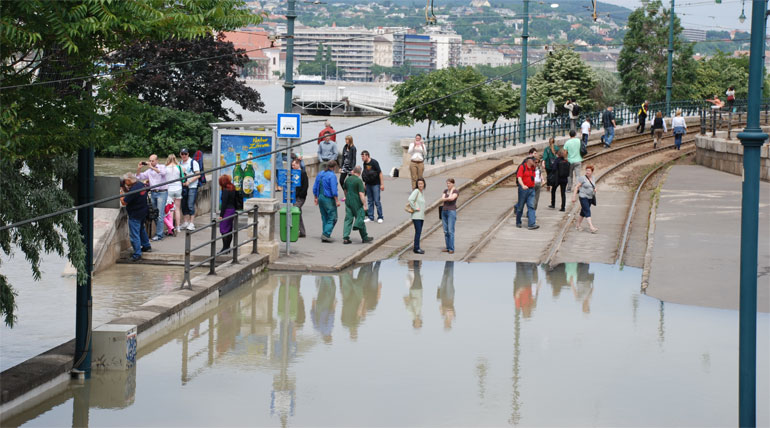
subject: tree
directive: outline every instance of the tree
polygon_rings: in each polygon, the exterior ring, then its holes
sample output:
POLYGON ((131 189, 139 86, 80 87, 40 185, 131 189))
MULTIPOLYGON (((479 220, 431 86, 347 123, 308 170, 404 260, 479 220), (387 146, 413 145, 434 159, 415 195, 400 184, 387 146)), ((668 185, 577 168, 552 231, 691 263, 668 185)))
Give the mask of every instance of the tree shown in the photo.
POLYGON ((748 85, 749 65, 748 56, 741 57, 737 58, 731 57, 720 51, 715 55, 708 59, 697 61, 696 78, 692 86, 697 99, 701 99, 712 98, 715 94, 722 97, 726 90, 730 86, 735 86, 736 98, 746 98, 748 95, 748 85))
POLYGON ((597 81, 594 71, 582 61, 578 53, 566 48, 562 48, 550 53, 542 69, 528 82, 527 105, 528 112, 539 113, 545 109, 549 99, 553 99, 559 111, 565 112, 563 106, 567 99, 571 99, 579 104, 585 112, 594 108, 594 101, 590 98, 590 93, 596 85, 597 81))
POLYGON ((474 100, 470 91, 457 92, 468 87, 468 80, 470 75, 462 76, 462 69, 449 68, 411 77, 406 82, 390 87, 398 98, 392 111, 396 112, 406 110, 405 112, 389 117, 390 122, 399 125, 410 126, 417 122, 428 121, 427 139, 430 135, 430 128, 433 121, 446 125, 458 125, 464 122, 464 115, 472 111, 474 100))
MULTIPOLYGON (((621 80, 620 91, 626 102, 633 105, 639 104, 645 100, 660 101, 665 99, 666 91, 668 36, 669 30, 670 10, 662 8, 661 0, 653 0, 644 8, 638 8, 629 15, 628 28, 617 64, 621 80)), ((693 46, 680 38, 682 30, 679 18, 674 17, 674 54, 672 84, 672 99, 686 99, 694 96, 692 84, 695 80, 696 63, 693 59, 693 46)))
POLYGON ((332 50, 330 46, 325 49, 323 44, 319 44, 313 61, 309 62, 302 62, 298 67, 298 73, 301 75, 313 75, 327 77, 329 72, 336 73, 337 66, 336 62, 332 60, 332 50))
MULTIPOLYGON (((137 41, 162 40, 167 38, 188 39, 260 22, 260 17, 251 13, 240 0, 138 0, 128 1, 74 0, 63 2, 40 0, 2 2, 0 18, 0 86, 0 227, 72 206, 72 198, 59 185, 64 178, 75 176, 73 155, 81 147, 100 147, 105 137, 100 130, 98 111, 109 111, 117 92, 109 80, 90 77, 106 72, 104 53, 121 49, 137 41)), ((7 256, 18 247, 30 264, 34 278, 40 279, 39 263, 42 253, 54 252, 66 256, 84 277, 84 248, 74 214, 70 213, 19 227, 0 230, 0 247, 7 256)), ((11 327, 15 318, 14 289, 5 276, 0 273, 0 314, 11 327)))
POLYGON ((594 108, 601 110, 611 105, 616 105, 622 103, 622 98, 619 91, 620 85, 620 80, 617 74, 603 69, 593 69, 597 79, 597 84, 590 93, 590 97, 595 101, 594 108))
POLYGON ((494 133, 496 128, 496 124, 501 117, 508 119, 519 117, 520 101, 520 91, 513 89, 509 83, 499 80, 495 80, 478 88, 471 116, 480 120, 485 124, 492 121, 492 132, 494 133))
POLYGON ((225 100, 231 100, 246 110, 264 113, 264 105, 258 92, 238 80, 237 71, 249 62, 248 54, 242 49, 236 50, 233 44, 224 40, 224 33, 217 36, 207 35, 191 39, 168 39, 161 42, 149 41, 138 42, 119 51, 110 57, 113 63, 122 63, 137 70, 121 82, 126 92, 156 106, 199 113, 210 113, 221 120, 239 120, 243 117, 235 112, 233 108, 226 108, 222 105, 225 100), (205 61, 188 62, 189 58, 209 58, 205 61))

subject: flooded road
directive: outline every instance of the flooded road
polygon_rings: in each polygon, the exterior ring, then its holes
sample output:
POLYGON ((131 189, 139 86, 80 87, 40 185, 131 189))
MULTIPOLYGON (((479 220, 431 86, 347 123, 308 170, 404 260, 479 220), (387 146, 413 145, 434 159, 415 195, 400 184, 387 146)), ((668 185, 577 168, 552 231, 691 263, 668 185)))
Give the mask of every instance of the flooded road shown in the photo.
MULTIPOLYGON (((405 265, 390 259, 331 277, 273 273, 222 296, 218 305, 142 351, 135 372, 102 373, 4 424, 29 426, 112 425, 141 426, 175 425, 194 426, 576 426, 724 426, 737 424, 737 312, 664 303, 639 293, 640 270, 607 265, 565 264, 548 273, 536 264, 471 264, 431 262, 405 265)), ((769 402, 770 356, 768 348, 770 316, 759 314, 758 403, 769 402)), ((759 405, 758 425, 770 424, 767 406, 759 405)))

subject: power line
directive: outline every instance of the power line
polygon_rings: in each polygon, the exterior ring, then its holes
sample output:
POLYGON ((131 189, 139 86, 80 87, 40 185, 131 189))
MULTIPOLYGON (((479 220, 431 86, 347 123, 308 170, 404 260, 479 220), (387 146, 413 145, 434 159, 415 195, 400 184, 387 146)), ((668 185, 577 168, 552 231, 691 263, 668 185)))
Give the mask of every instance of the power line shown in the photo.
MULTIPOLYGON (((0 232, 10 229, 20 227, 32 223, 72 212, 85 208, 109 202, 126 196, 143 192, 194 177, 198 177, 206 173, 216 171, 259 158, 279 153, 313 142, 317 142, 317 137, 300 142, 296 144, 291 144, 284 149, 276 149, 264 154, 206 170, 173 180, 168 181, 121 194, 106 197, 96 201, 91 202, 24 220, 8 225, 0 226, 0 232)), ((329 135, 336 135, 396 116, 439 101, 443 100, 492 82, 501 79, 521 70, 521 65, 518 70, 513 70, 496 77, 489 78, 483 81, 466 87, 437 98, 388 114, 388 115, 346 128, 329 135)), ((545 60, 547 56, 527 64, 534 65, 545 60)))

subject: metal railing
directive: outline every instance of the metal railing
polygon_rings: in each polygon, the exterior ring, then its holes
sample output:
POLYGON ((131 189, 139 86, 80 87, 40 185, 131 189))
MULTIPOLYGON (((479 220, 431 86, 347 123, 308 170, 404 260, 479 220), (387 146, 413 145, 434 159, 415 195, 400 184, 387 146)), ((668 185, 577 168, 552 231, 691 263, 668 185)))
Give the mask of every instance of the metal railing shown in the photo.
MULTIPOLYGON (((449 159, 455 160, 458 156, 466 157, 470 154, 475 155, 480 151, 495 150, 499 147, 504 148, 510 145, 516 145, 520 138, 520 133, 524 132, 525 140, 533 142, 550 137, 566 136, 570 129, 570 118, 566 115, 547 116, 527 121, 523 130, 517 122, 507 122, 493 126, 485 126, 437 136, 426 139, 427 156, 425 160, 432 165, 438 162, 445 162, 449 159)), ((736 114, 745 113, 747 100, 735 100, 731 108, 711 109, 711 104, 702 100, 684 100, 670 102, 671 113, 681 109, 683 117, 702 116, 711 111, 718 111, 725 115, 729 110, 736 114)), ((639 106, 618 105, 614 107, 615 121, 618 126, 637 122, 639 106)), ((575 128, 579 133, 580 125, 585 118, 591 119, 593 129, 603 129, 601 117, 604 110, 581 112, 576 120, 575 128)), ((656 111, 665 111, 665 102, 650 103, 647 121, 649 122, 656 111)), ((763 101, 763 110, 767 111, 769 98, 763 101)), ((719 127, 715 123, 712 127, 719 127)), ((702 130, 707 128, 703 125, 702 130)))
POLYGON ((191 289, 190 272, 194 269, 203 265, 209 262, 209 274, 212 275, 216 273, 216 262, 218 257, 228 253, 232 253, 232 264, 238 264, 238 248, 251 242, 252 246, 251 254, 257 254, 258 220, 258 205, 252 208, 236 213, 221 219, 212 219, 210 223, 191 231, 187 230, 185 236, 184 276, 181 288, 186 288, 191 289), (210 239, 196 246, 192 247, 192 235, 210 228, 210 239), (191 253, 207 246, 210 246, 210 255, 202 260, 193 264, 191 261, 191 253), (233 219, 232 228, 230 232, 220 235, 217 234, 217 227, 221 222, 233 219), (217 252, 217 242, 228 236, 232 236, 232 241, 230 247, 221 251, 217 252), (252 227, 253 237, 244 241, 239 241, 239 232, 252 227), (248 222, 242 226, 239 223, 239 217, 244 214, 251 217, 252 221, 248 222))

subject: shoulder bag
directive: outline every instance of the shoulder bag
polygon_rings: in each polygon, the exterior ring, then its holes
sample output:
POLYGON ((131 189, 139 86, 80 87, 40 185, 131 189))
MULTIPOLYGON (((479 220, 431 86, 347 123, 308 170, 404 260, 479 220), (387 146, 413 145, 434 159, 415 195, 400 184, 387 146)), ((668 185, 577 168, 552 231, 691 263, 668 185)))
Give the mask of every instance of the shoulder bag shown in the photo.
MULTIPOLYGON (((594 206, 598 205, 597 204, 596 197, 594 192, 594 194, 593 197, 589 200, 590 204, 594 206)), ((588 177, 585 177, 586 179, 592 187, 592 190, 593 188, 595 193, 595 185, 594 187, 594 185, 588 177)))

